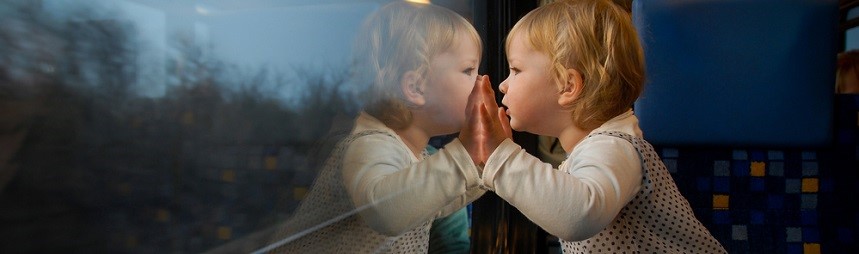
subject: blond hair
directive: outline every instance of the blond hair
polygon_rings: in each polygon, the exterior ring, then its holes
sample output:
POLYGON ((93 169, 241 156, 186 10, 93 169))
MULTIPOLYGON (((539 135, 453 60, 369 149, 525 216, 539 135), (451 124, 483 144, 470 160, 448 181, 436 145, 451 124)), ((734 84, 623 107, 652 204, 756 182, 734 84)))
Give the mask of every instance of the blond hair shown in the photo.
POLYGON ((564 89, 569 79, 567 69, 574 69, 581 72, 584 84, 578 98, 570 105, 564 105, 572 110, 571 116, 573 123, 582 128, 592 129, 629 109, 641 93, 645 81, 644 56, 636 31, 627 12, 608 0, 559 0, 540 7, 528 13, 513 26, 506 40, 506 47, 508 51, 513 37, 522 34, 525 42, 535 50, 548 56, 552 64, 553 81, 557 83, 559 92, 564 89))
POLYGON ((415 71, 421 77, 426 77, 432 59, 455 45, 456 34, 462 33, 477 43, 478 47, 482 52, 481 39, 471 23, 458 14, 448 9, 430 4, 422 4, 406 2, 394 2, 384 6, 366 19, 361 31, 357 34, 352 72, 355 83, 363 88, 361 96, 364 101, 364 111, 380 120, 392 129, 399 129, 408 126, 413 119, 400 86, 402 75, 408 71, 415 71))

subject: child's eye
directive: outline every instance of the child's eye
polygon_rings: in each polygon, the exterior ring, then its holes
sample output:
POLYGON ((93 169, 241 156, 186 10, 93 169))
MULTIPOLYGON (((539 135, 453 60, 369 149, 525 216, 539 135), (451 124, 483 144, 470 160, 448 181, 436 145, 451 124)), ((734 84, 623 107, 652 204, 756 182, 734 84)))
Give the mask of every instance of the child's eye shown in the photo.
POLYGON ((469 67, 464 70, 463 69, 463 73, 470 76, 471 75, 472 75, 475 69, 474 67, 469 67))
POLYGON ((511 75, 515 75, 519 73, 519 69, 515 68, 510 68, 510 73, 511 75))

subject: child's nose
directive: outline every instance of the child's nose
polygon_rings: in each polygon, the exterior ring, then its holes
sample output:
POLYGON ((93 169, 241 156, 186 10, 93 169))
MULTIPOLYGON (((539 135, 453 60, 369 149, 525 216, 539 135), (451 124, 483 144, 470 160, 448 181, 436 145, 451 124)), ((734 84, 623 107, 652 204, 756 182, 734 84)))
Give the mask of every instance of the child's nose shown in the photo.
POLYGON ((508 88, 507 84, 507 80, 503 81, 500 85, 499 83, 499 88, 500 92, 503 92, 501 93, 506 94, 507 88, 508 88))

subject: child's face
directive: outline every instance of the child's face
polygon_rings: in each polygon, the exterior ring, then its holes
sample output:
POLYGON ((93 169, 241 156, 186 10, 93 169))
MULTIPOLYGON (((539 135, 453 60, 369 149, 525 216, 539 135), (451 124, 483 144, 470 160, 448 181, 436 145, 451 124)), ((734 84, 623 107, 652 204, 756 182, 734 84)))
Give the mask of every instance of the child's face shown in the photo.
POLYGON ((533 49, 526 42, 522 34, 514 36, 507 51, 510 73, 506 80, 501 83, 499 87, 504 96, 502 102, 507 108, 507 113, 510 117, 511 128, 518 131, 524 131, 536 134, 552 136, 557 136, 564 127, 564 119, 570 120, 569 110, 564 110, 559 103, 559 90, 552 77, 551 61, 548 56, 533 49))
POLYGON ((440 135, 458 132, 463 126, 465 119, 465 105, 476 80, 480 59, 479 45, 469 37, 459 33, 452 48, 434 57, 430 64, 424 92, 426 104, 421 111, 426 113, 430 127, 428 131, 432 135, 440 135))

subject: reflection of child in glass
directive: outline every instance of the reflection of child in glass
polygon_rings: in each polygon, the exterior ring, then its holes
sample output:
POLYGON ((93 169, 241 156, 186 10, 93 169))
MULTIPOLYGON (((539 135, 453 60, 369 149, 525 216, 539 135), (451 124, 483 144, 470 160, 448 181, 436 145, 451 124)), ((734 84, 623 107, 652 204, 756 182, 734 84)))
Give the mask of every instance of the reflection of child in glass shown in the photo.
POLYGON ((459 211, 486 191, 479 188, 476 166, 460 141, 455 139, 430 156, 426 148, 431 137, 459 132, 464 124, 467 97, 475 86, 482 48, 480 38, 472 25, 456 13, 436 5, 395 2, 384 6, 368 18, 357 36, 353 74, 355 84, 367 86, 364 94, 365 104, 350 134, 335 148, 308 195, 276 239, 277 252, 296 253, 427 253, 432 220, 459 211))
POLYGON ((836 86, 836 92, 843 94, 859 94, 859 50, 852 50, 844 52, 838 54, 837 63, 836 86))
MULTIPOLYGON (((726 253, 725 249, 696 218, 688 202, 678 190, 671 176, 651 146, 644 140, 631 106, 642 91, 645 77, 643 52, 628 13, 606 0, 571 0, 554 2, 534 10, 517 22, 508 35, 506 45, 510 74, 499 86, 507 109, 499 108, 497 115, 486 109, 468 113, 479 117, 481 124, 471 124, 463 130, 476 129, 485 131, 486 164, 481 173, 484 185, 517 208, 525 215, 548 232, 560 238, 564 253, 726 253), (529 154, 509 139, 505 127, 558 138, 568 156, 557 169, 529 154)), ((489 98, 492 92, 487 82, 480 87, 481 97, 490 109, 498 106, 489 98)))

